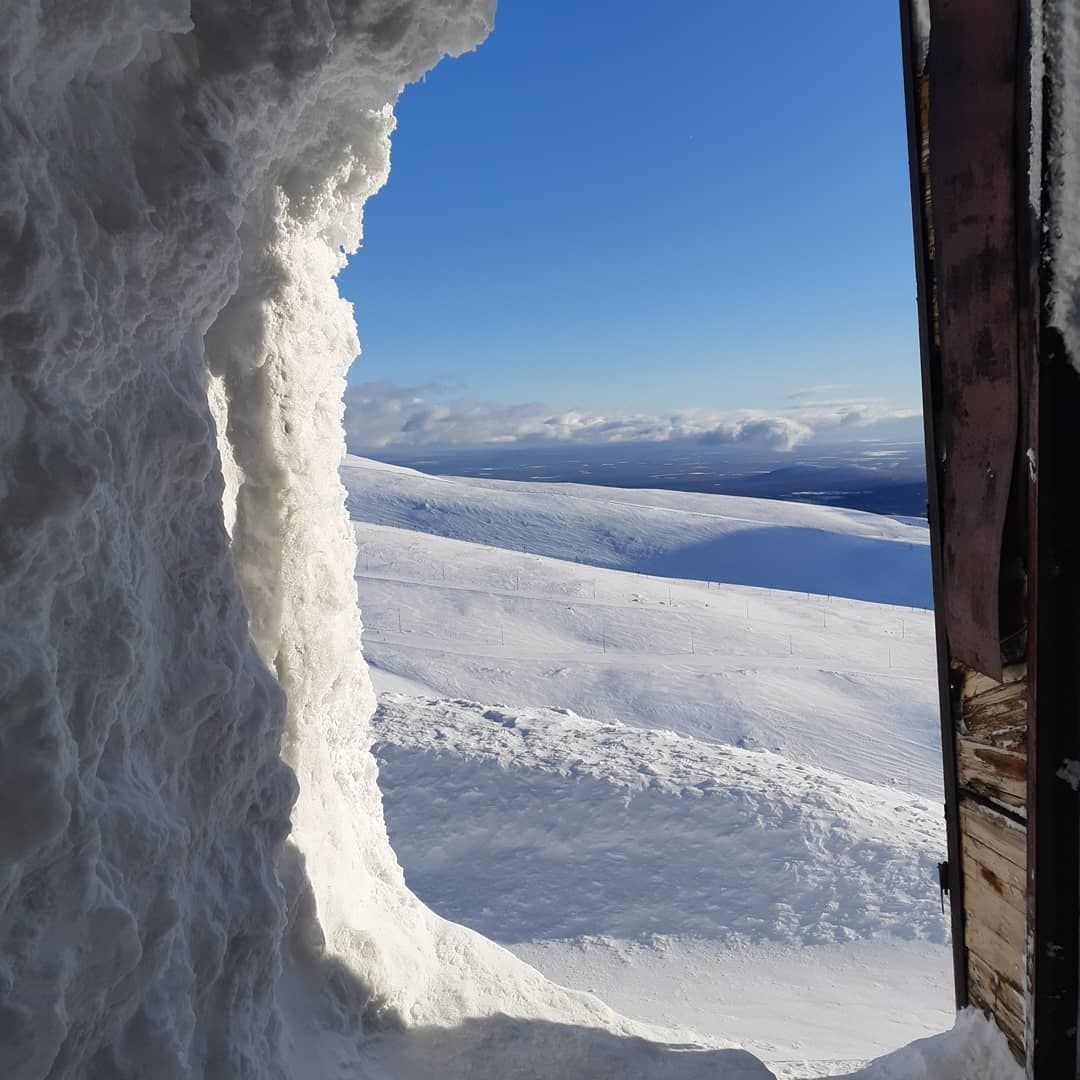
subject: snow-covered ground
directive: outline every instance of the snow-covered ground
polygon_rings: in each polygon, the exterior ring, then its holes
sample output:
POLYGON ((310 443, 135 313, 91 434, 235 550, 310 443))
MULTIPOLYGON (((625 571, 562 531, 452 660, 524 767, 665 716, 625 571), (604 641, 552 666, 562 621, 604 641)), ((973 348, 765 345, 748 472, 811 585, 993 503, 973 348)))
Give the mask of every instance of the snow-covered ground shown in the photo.
POLYGON ((932 618, 926 611, 809 592, 821 563, 800 576, 800 534, 787 529, 808 511, 836 560, 829 577, 840 594, 851 531, 881 549, 882 589, 915 593, 925 574, 925 529, 845 511, 728 498, 636 491, 632 540, 618 490, 431 478, 350 458, 344 474, 359 548, 357 570, 368 658, 382 703, 373 726, 390 837, 412 888, 439 913, 492 937, 557 981, 597 994, 625 1014, 684 1033, 686 1040, 736 1039, 783 1076, 835 1075, 952 1022, 950 956, 935 878, 943 850, 932 618), (662 550, 665 564, 686 574, 705 565, 680 562, 686 510, 732 537, 753 501, 755 543, 774 529, 788 539, 782 574, 799 592, 716 583, 743 573, 738 560, 709 562, 708 582, 637 573, 635 560, 662 550))
MULTIPOLYGON (((546 705, 571 709, 582 716, 677 732, 727 744, 774 750, 852 777, 937 797, 942 790, 931 612, 826 596, 809 591, 815 571, 802 580, 801 534, 776 526, 790 540, 777 567, 802 590, 795 592, 714 583, 740 573, 738 562, 710 561, 711 581, 664 578, 634 572, 634 553, 614 545, 631 542, 608 521, 619 491, 585 486, 567 499, 560 485, 517 493, 512 482, 446 481, 350 457, 344 472, 359 550, 357 568, 368 661, 381 688, 421 688, 431 693, 520 706, 546 705), (456 520, 469 507, 464 526, 477 540, 468 542, 426 532, 456 520), (621 572, 588 564, 599 557, 628 567, 621 572), (371 524, 394 518, 400 525, 371 524)), ((633 500, 691 502, 710 511, 693 517, 732 531, 738 523, 727 511, 753 501, 758 522, 746 528, 753 538, 770 533, 770 515, 782 523, 805 512, 814 515, 833 550, 832 580, 842 585, 850 521, 862 532, 921 536, 922 545, 870 538, 884 564, 878 589, 914 592, 926 585, 925 528, 843 510, 719 496, 633 491, 633 500)), ((681 512, 645 507, 634 520, 635 551, 666 551, 667 562, 681 571, 681 512)))
POLYGON ((443 914, 504 942, 611 935, 625 940, 696 935, 713 940, 817 944, 843 942, 882 933, 943 944, 947 932, 933 884, 941 851, 941 809, 920 796, 858 782, 775 754, 716 745, 665 732, 586 720, 561 710, 488 707, 459 700, 413 698, 391 693, 383 697, 375 728, 391 837, 413 886, 443 914))
POLYGON ((585 720, 561 710, 494 708, 459 700, 423 698, 385 693, 375 726, 388 828, 411 887, 440 913, 494 938, 559 982, 592 992, 628 1015, 682 1031, 687 1039, 734 1038, 779 1071, 804 1077, 838 1068, 837 1059, 864 1060, 949 1024, 951 1013, 945 922, 932 884, 941 849, 940 809, 919 796, 854 781, 771 753, 719 746, 664 732, 585 720))

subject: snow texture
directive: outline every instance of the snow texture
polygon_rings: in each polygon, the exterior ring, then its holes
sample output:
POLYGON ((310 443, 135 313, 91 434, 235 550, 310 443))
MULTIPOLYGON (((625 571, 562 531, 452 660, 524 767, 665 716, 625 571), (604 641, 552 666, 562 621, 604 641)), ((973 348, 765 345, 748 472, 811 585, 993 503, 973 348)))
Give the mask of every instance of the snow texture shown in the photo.
MULTIPOLYGON (((1037 114, 1033 129, 1035 161, 1046 146, 1042 186, 1044 241, 1050 267, 1049 313, 1052 324, 1061 332, 1071 363, 1080 369, 1080 246, 1076 243, 1080 232, 1080 8, 1066 0, 1044 0, 1034 6, 1033 24, 1035 29, 1032 57, 1032 81, 1038 89, 1032 104, 1042 106, 1044 89, 1048 94, 1049 111, 1045 115, 1037 114)), ((1037 191, 1033 169, 1032 192, 1037 191)))
POLYGON ((924 582, 925 531, 889 518, 752 499, 753 519, 738 516, 746 501, 724 496, 632 491, 567 484, 568 494, 549 492, 544 485, 434 480, 407 469, 367 466, 350 457, 344 470, 360 553, 356 574, 365 609, 365 652, 380 688, 525 706, 558 706, 598 720, 615 719, 638 727, 668 729, 714 742, 778 750, 792 758, 871 783, 896 785, 940 800, 942 779, 932 614, 808 593, 685 580, 700 568, 727 581, 740 579, 762 548, 776 553, 772 576, 806 585, 816 579, 842 589, 854 546, 876 547, 889 570, 875 591, 916 590, 924 582), (807 509, 828 528, 813 531, 815 558, 807 558, 806 530, 791 527, 807 509), (673 576, 660 578, 638 573, 659 563, 673 576), (719 550, 714 562, 701 558, 700 547, 719 550), (475 542, 445 538, 444 533, 472 535, 475 542), (399 526, 368 524, 369 519, 398 521, 399 526))
POLYGON ((440 912, 502 942, 608 934, 630 941, 661 934, 819 944, 885 933, 944 942, 947 936, 934 878, 943 853, 940 806, 914 795, 853 781, 771 753, 721 746, 665 732, 587 720, 565 710, 511 708, 389 694, 383 696, 375 724, 376 748, 392 839, 414 889, 440 912))
POLYGON ((898 519, 859 511, 757 498, 592 486, 429 476, 407 469, 349 455, 341 471, 353 520, 426 532, 441 536, 653 575, 729 582, 927 608, 931 606, 929 536, 925 522, 898 519))
POLYGON ((850 1075, 848 1080, 1021 1080, 1023 1071, 1012 1056, 1003 1035, 976 1009, 967 1009, 959 1015, 953 1029, 945 1034, 916 1042, 869 1065, 865 1069, 850 1075))
MULTIPOLYGON (((332 277, 358 242, 362 203, 386 178, 395 96, 445 54, 472 48, 492 24, 488 0, 232 4, 104 0, 60 7, 7 1, 0 12, 1 325, 0 448, 3 740, 0 769, 0 1073, 7 1077, 311 1076, 308 1052, 331 1027, 351 1050, 323 1063, 327 1075, 361 1075, 360 1033, 389 1026, 450 1024, 495 1013, 624 1033, 637 1030, 594 1000, 563 991, 476 935, 438 920, 407 892, 386 838, 365 727, 375 701, 360 656, 352 546, 339 479, 344 371, 358 349, 349 306, 339 299, 332 277)), ((631 1053, 614 1033, 605 1051, 614 1061, 631 1053)))
MULTIPOLYGON (((630 1009, 656 1013, 694 1042, 709 1038, 686 1020, 710 1020, 698 1006, 708 980, 747 990, 759 1009, 754 1049, 784 1078, 850 1074, 855 1061, 794 1056, 794 1045, 822 1047, 820 1024, 832 1028, 826 1038, 839 1050, 885 1044, 926 1005, 897 996, 893 983, 909 981, 927 946, 895 941, 895 934, 944 940, 945 924, 932 883, 934 863, 941 855, 940 807, 920 798, 855 782, 769 754, 713 745, 667 733, 592 721, 560 709, 503 709, 460 700, 414 698, 384 693, 374 725, 390 832, 412 886, 434 905, 573 980, 615 989, 630 1009), (828 994, 824 1010, 807 1000, 789 1013, 786 998, 828 994), (675 967, 705 965, 700 987, 675 967), (868 1000, 847 999, 834 977, 868 1000), (653 978, 664 1001, 650 1000, 653 978)), ((893 1053, 856 1074, 864 1080, 1014 1080, 1021 1074, 1000 1034, 974 1012, 962 1015, 954 1031, 893 1053)), ((736 1014, 739 1006, 719 987, 711 993, 712 1007, 736 1014)), ((946 983, 944 949, 938 979, 946 983)))

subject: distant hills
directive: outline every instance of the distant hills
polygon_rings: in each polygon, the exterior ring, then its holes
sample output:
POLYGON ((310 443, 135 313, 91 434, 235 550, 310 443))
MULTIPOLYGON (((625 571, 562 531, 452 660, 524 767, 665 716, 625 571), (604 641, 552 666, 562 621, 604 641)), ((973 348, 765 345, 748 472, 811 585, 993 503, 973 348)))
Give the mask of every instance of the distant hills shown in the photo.
POLYGON ((891 515, 926 517, 927 490, 923 449, 921 443, 880 441, 804 446, 790 453, 678 441, 598 446, 572 445, 503 448, 495 446, 463 449, 413 449, 369 451, 365 455, 430 474, 539 482, 579 483, 626 488, 659 488, 673 491, 747 496, 834 506, 891 515))

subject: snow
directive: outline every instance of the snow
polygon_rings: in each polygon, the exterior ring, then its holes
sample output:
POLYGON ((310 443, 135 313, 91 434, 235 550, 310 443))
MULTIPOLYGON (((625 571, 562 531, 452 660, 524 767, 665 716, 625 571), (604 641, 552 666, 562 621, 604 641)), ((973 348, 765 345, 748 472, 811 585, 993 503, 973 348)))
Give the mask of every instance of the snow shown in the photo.
POLYGON ((613 1059, 632 1055, 624 1038, 646 1032, 592 999, 564 991, 477 935, 439 920, 408 893, 386 838, 365 727, 375 702, 359 650, 353 547, 339 479, 344 373, 358 349, 351 315, 332 278, 358 240, 362 203, 386 178, 395 96, 443 55, 471 48, 491 27, 492 6, 483 0, 417 0, 346 7, 267 0, 255 16, 233 4, 99 0, 69 7, 5 4, 1 33, 4 264, 2 297, 3 613, 0 691, 5 698, 0 859, 0 1071, 6 1076, 309 1076, 315 1059, 328 1077, 369 1075, 364 1038, 386 1027, 460 1026, 495 1015, 603 1031, 613 1059))
POLYGON ((869 1065, 865 1070, 852 1074, 851 1080, 969 1080, 1018 1080, 1023 1075, 1008 1049, 1003 1035, 976 1010, 968 1009, 959 1015, 953 1029, 943 1035, 921 1040, 869 1065))
MULTIPOLYGON (((351 457, 343 471, 354 517, 390 517, 386 503, 409 528, 354 522, 359 550, 357 569, 365 618, 365 651, 379 686, 390 675, 440 695, 524 706, 551 704, 600 720, 611 718, 730 744, 773 749, 854 778, 893 785, 938 798, 942 785, 932 616, 928 612, 798 593, 653 577, 576 563, 570 559, 608 558, 633 568, 663 544, 676 544, 686 528, 669 526, 667 512, 641 514, 626 550, 608 515, 622 507, 618 490, 580 488, 556 528, 550 522, 561 501, 547 494, 517 493, 513 483, 434 482, 410 470, 361 466, 351 457), (481 542, 452 540, 426 532, 464 515, 463 503, 473 507, 465 523, 481 542), (521 553, 520 536, 530 548, 542 545, 553 557, 521 553), (598 535, 606 540, 602 552, 588 545, 598 535), (423 506, 411 519, 399 508, 423 506)), ((844 570, 845 524, 869 534, 899 527, 890 520, 825 510, 819 517, 832 525, 836 539, 833 579, 844 570)), ((787 533, 788 515, 823 509, 768 502, 759 514, 773 514, 780 523, 756 525, 756 532, 785 534, 781 568, 801 566, 800 539, 787 533)), ((721 512, 739 499, 692 495, 698 517, 728 524, 721 512)), ((739 566, 720 562, 710 565, 714 576, 738 576, 739 566)), ((906 545, 883 544, 899 553, 894 582, 906 564, 906 545)))
MULTIPOLYGON (((350 310, 332 280, 359 240, 363 202, 386 180, 396 95, 442 57, 471 49, 492 27, 490 0, 376 0, 366 5, 266 0, 252 7, 219 0, 92 0, 78 5, 5 3, 0 20, 0 235, 0 500, 0 698, 0 1071, 5 1077, 316 1078, 674 1077, 766 1078, 765 1066, 721 1037, 693 1044, 643 1020, 622 1018, 595 997, 558 986, 496 944, 431 912, 407 889, 384 827, 367 727, 375 698, 362 660, 353 576, 356 554, 340 481, 343 375, 358 348, 350 310)), ((909 1060, 979 1062, 990 1037, 973 1023, 909 1060)), ((919 543, 901 532, 877 538, 862 532, 846 545, 863 589, 875 559, 919 543)), ((949 1080, 968 1068, 941 1064, 949 1080)))
POLYGON ((609 934, 629 941, 654 935, 694 935, 720 940, 828 943, 885 933, 945 943, 947 926, 938 903, 935 866, 944 856, 940 806, 913 794, 854 781, 779 755, 711 744, 665 732, 587 720, 562 710, 489 707, 475 703, 384 694, 374 730, 391 839, 413 887, 440 912, 502 942, 609 934))
MULTIPOLYGON (((782 1078, 843 1075, 910 1039, 947 1027, 952 1018, 951 960, 935 867, 944 854, 932 620, 923 612, 866 602, 637 574, 634 559, 671 539, 664 513, 641 517, 631 551, 612 542, 608 509, 642 493, 573 487, 572 510, 533 485, 431 479, 413 471, 349 458, 343 470, 358 543, 357 581, 366 614, 365 649, 381 699, 374 726, 388 828, 410 886, 439 912, 494 938, 560 983, 598 994, 626 1014, 677 1032, 689 1042, 734 1037, 782 1078), (438 536, 449 520, 477 542, 438 536), (521 538, 542 543, 548 555, 521 552, 521 538), (597 556, 632 568, 616 571, 587 564, 597 556), (558 532, 546 532, 552 513, 563 514, 558 532)), ((734 516, 727 496, 698 496, 694 511, 711 520, 734 516)), ((803 508, 765 504, 756 526, 762 533, 803 508)), ((831 522, 877 534, 896 523, 860 515, 831 522)), ((685 496, 655 491, 645 497, 662 505, 685 496)))
POLYGON ((665 938, 641 942, 600 937, 582 940, 514 943, 512 951, 560 983, 589 989, 621 1012, 672 1028, 700 1033, 723 1031, 765 1062, 780 1080, 798 1080, 849 1073, 875 1057, 909 1041, 915 1034, 947 1028, 955 1015, 940 946, 917 941, 863 940, 843 944, 796 946, 771 943, 728 945, 700 938, 665 938))
POLYGON ((922 72, 925 68, 926 62, 929 50, 931 25, 929 0, 910 0, 912 13, 912 23, 917 71, 922 72))
POLYGON ((573 558, 596 566, 698 580, 722 578, 727 582, 929 608, 931 597, 928 529, 921 523, 839 508, 730 496, 612 488, 574 484, 539 484, 471 478, 430 477, 410 469, 349 456, 342 469, 343 482, 352 493, 348 506, 354 520, 427 532, 450 538, 563 558, 573 558))
POLYGON ((710 744, 664 732, 591 721, 559 709, 519 709, 384 693, 374 727, 389 832, 411 887, 440 913, 494 938, 561 983, 596 992, 631 1016, 681 1030, 686 1039, 735 1038, 777 1070, 782 1062, 871 1057, 950 1023, 952 1010, 947 929, 936 889, 936 864, 944 855, 940 806, 914 795, 854 781, 776 755, 710 744))
POLYGON ((1061 766, 1057 771, 1055 775, 1064 781, 1075 791, 1080 789, 1080 762, 1075 760, 1066 758, 1061 766))
MULTIPOLYGON (((1048 89, 1048 106, 1033 126, 1035 163, 1031 184, 1033 199, 1038 193, 1044 208, 1042 222, 1044 243, 1050 267, 1048 309, 1050 323, 1061 332, 1068 357, 1074 367, 1080 368, 1080 250, 1075 239, 1080 233, 1080 53, 1080 14, 1073 5, 1059 0, 1046 0, 1035 7, 1031 76, 1040 90, 1048 89)), ((1035 98, 1035 104, 1043 104, 1041 92, 1035 98)))

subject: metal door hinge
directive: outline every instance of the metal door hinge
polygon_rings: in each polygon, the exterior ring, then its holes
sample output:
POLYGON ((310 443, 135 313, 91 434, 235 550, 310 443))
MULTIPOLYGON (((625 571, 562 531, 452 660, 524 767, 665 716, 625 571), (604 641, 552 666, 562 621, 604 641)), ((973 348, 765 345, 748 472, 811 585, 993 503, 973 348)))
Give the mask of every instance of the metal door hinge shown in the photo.
POLYGON ((944 900, 946 895, 950 893, 949 876, 949 863, 945 861, 938 864, 938 873, 941 907, 942 913, 945 914, 945 907, 944 900))

